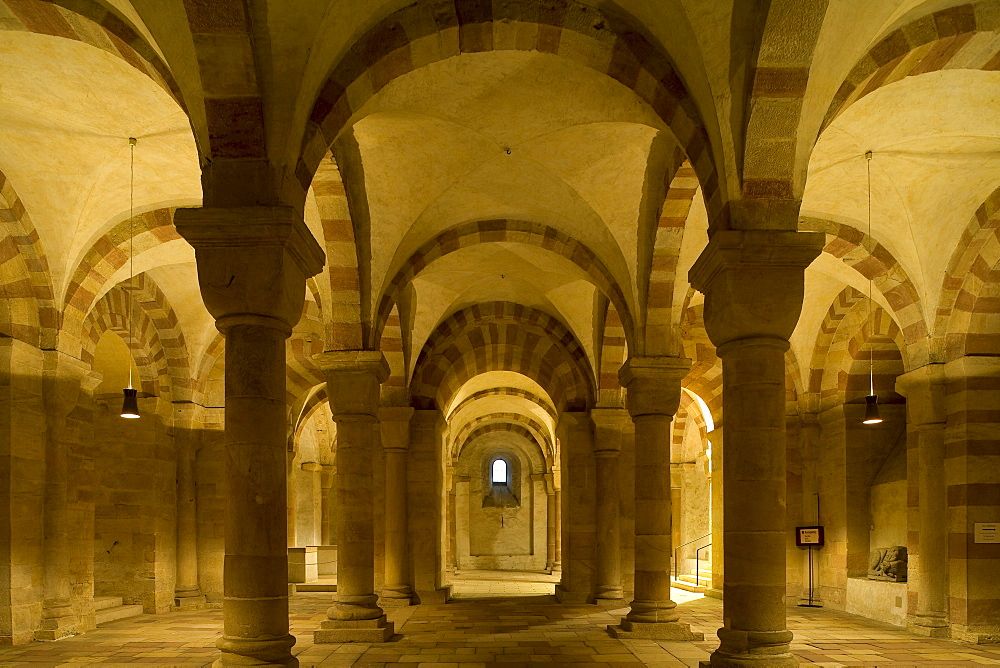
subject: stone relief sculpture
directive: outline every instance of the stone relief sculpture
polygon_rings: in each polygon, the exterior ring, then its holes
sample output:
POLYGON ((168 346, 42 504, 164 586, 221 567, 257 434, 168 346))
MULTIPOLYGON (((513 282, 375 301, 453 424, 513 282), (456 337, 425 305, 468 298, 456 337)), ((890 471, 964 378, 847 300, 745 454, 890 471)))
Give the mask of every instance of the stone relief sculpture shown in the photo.
POLYGON ((870 552, 868 579, 875 580, 897 582, 907 582, 907 569, 908 559, 906 546, 894 546, 886 548, 879 548, 870 552))

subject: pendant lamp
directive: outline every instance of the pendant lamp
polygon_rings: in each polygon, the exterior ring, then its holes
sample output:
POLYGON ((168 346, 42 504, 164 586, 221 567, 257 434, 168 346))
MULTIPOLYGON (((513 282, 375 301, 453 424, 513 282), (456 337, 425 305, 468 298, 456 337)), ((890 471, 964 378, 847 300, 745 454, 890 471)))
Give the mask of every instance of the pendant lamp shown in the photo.
MULTIPOLYGON (((883 421, 879 414, 877 396, 874 391, 873 373, 874 351, 873 346, 870 350, 869 370, 870 392, 865 398, 866 405, 865 416, 862 423, 867 425, 880 423, 883 421)), ((865 154, 867 165, 868 216, 868 236, 871 240, 871 169, 872 151, 868 150, 865 154)), ((868 296, 868 327, 872 328, 872 279, 869 277, 868 296)))
MULTIPOLYGON (((129 339, 128 344, 131 349, 133 331, 133 320, 131 311, 132 291, 134 278, 133 228, 134 224, 133 217, 134 181, 134 150, 137 140, 130 137, 128 141, 130 146, 130 202, 129 225, 129 242, 130 274, 128 290, 126 297, 126 315, 129 339)), ((130 358, 129 363, 129 380, 128 387, 123 389, 123 403, 120 418, 136 419, 140 418, 137 400, 137 390, 133 388, 132 365, 130 358)))

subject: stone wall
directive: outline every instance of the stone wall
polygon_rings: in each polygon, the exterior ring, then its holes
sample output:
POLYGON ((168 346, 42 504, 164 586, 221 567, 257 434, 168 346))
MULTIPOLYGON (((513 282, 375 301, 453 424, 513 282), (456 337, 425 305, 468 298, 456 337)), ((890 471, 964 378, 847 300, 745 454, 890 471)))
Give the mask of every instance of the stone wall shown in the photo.
POLYGON ((146 613, 168 612, 173 602, 176 525, 176 466, 172 435, 169 428, 155 410, 155 399, 140 401, 141 420, 123 420, 118 414, 120 398, 115 395, 100 401, 94 420, 94 440, 98 451, 95 461, 97 480, 94 514, 94 596, 120 596, 126 604, 142 604, 146 613))
POLYGON ((198 559, 200 585, 209 602, 221 602, 223 593, 223 568, 225 549, 224 493, 225 453, 222 426, 222 409, 205 409, 206 420, 211 420, 202 432, 201 439, 202 444, 197 457, 196 473, 197 489, 198 559))
POLYGON ((33 640, 42 613, 42 575, 43 509, 44 505, 46 429, 42 388, 42 352, 14 339, 0 337, 0 593, 4 598, 0 602, 0 644, 21 644, 33 640))

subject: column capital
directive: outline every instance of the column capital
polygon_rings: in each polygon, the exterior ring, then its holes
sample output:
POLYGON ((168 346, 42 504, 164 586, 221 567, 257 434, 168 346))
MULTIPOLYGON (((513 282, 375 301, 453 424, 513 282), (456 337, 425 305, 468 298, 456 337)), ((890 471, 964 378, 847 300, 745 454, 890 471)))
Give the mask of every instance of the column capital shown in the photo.
POLYGON ((916 425, 943 424, 946 420, 945 384, 946 378, 944 364, 932 363, 900 375, 896 379, 896 391, 907 399, 907 415, 911 424, 916 425))
POLYGON ((599 408, 591 409, 591 417, 595 426, 595 437, 593 441, 593 450, 597 456, 614 456, 620 453, 621 447, 622 433, 626 425, 630 420, 628 412, 625 408, 599 408))
POLYGON ((389 407, 383 406, 378 409, 378 416, 380 423, 382 438, 382 446, 385 451, 405 452, 409 447, 409 437, 410 421, 414 412, 413 407, 389 407))
POLYGON ((713 343, 718 346, 737 339, 765 337, 788 340, 798 320, 804 295, 804 270, 820 253, 825 243, 825 236, 818 232, 769 231, 760 230, 720 230, 713 234, 708 244, 689 272, 689 280, 694 287, 705 295, 705 317, 706 329, 713 343))
POLYGON ((674 416, 679 406, 682 380, 690 370, 692 363, 690 359, 664 356, 662 357, 630 357, 619 371, 619 380, 622 386, 626 388, 626 404, 629 414, 633 418, 644 415, 655 415, 674 416))
POLYGON ((317 354, 312 358, 326 375, 327 381, 327 394, 333 415, 360 414, 375 416, 379 410, 380 386, 389 376, 389 365, 380 351, 330 351, 317 354))
POLYGON ((209 207, 177 209, 174 216, 176 229, 195 249, 200 287, 205 305, 223 330, 231 324, 233 316, 262 316, 284 324, 289 329, 300 319, 305 292, 305 280, 321 271, 325 262, 323 251, 295 209, 287 206, 251 206, 247 207, 209 207))
POLYGON ((81 392, 93 391, 99 383, 100 374, 95 374, 98 383, 90 383, 91 367, 81 360, 56 350, 43 352, 43 385, 45 392, 45 402, 47 411, 63 416, 68 415, 78 403, 81 392))

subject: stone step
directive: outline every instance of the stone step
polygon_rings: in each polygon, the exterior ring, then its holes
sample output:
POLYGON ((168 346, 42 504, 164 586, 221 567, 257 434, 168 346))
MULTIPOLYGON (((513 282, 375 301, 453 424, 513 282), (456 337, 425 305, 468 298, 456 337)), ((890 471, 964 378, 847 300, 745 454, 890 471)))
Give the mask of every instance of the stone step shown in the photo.
POLYGON ((102 596, 100 597, 94 596, 94 604, 95 610, 101 610, 109 608, 118 607, 122 605, 123 601, 121 597, 113 596, 102 596))
POLYGON ((707 582, 701 581, 705 584, 698 585, 694 585, 693 582, 686 582, 682 580, 675 580, 671 579, 671 587, 694 593, 705 593, 709 587, 707 582))
POLYGON ((122 619, 138 616, 143 614, 143 609, 142 605, 118 605, 120 606, 104 608, 96 611, 95 618, 98 625, 122 619))
POLYGON ((696 578, 694 574, 681 574, 677 579, 681 581, 685 581, 694 584, 702 584, 706 582, 710 582, 712 577, 712 572, 700 572, 696 583, 696 578))
POLYGON ((319 583, 315 582, 313 583, 298 583, 294 584, 295 590, 297 592, 337 592, 337 585, 334 583, 319 583))

